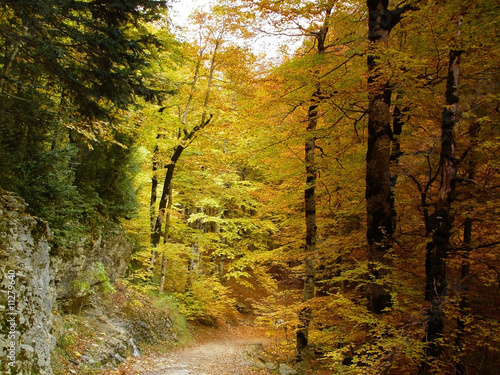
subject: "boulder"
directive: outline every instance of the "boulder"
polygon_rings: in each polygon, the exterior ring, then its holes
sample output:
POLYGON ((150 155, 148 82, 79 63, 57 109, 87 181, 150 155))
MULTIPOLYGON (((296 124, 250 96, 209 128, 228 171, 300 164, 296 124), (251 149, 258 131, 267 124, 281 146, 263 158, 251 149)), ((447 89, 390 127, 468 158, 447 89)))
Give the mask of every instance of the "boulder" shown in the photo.
POLYGON ((296 371, 289 366, 285 364, 281 363, 279 366, 278 370, 280 375, 293 375, 297 374, 296 371))
POLYGON ((236 310, 242 314, 249 314, 251 311, 249 307, 245 304, 241 302, 236 302, 235 306, 236 310))

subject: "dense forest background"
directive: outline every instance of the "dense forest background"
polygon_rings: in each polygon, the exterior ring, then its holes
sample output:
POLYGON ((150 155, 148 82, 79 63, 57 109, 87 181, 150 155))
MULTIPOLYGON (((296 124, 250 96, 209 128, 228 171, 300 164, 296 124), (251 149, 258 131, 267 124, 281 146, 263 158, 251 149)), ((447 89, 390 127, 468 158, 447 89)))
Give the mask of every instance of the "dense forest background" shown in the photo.
POLYGON ((135 247, 125 277, 127 283, 144 293, 167 295, 191 321, 212 325, 233 315, 236 308, 251 311, 276 339, 276 350, 283 358, 292 358, 303 375, 316 359, 337 374, 495 374, 500 364, 500 204, 500 4, 494 0, 456 1, 272 1, 222 0, 208 11, 194 12, 189 37, 172 24, 168 2, 149 0, 43 0, 4 0, 0 4, 0 188, 18 193, 29 205, 29 214, 46 220, 53 232, 52 255, 71 260, 76 246, 124 228, 135 247), (271 60, 251 46, 271 34, 285 42, 271 60), (303 41, 295 51, 292 41, 303 41))

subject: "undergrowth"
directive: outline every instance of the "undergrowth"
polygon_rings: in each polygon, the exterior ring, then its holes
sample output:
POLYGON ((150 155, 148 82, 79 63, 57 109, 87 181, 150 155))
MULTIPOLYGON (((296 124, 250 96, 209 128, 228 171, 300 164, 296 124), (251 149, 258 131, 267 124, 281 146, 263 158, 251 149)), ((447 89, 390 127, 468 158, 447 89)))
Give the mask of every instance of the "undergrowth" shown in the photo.
POLYGON ((62 316, 58 323, 56 346, 52 355, 52 366, 54 375, 78 374, 87 375, 102 374, 104 370, 116 367, 119 363, 115 359, 113 350, 116 346, 117 337, 123 341, 122 347, 127 347, 126 354, 121 353, 120 357, 132 356, 133 349, 128 339, 117 334, 118 331, 114 321, 121 321, 120 326, 125 328, 141 352, 154 351, 164 351, 187 344, 192 340, 188 327, 187 320, 172 297, 165 295, 159 296, 153 292, 148 292, 139 289, 122 280, 114 285, 115 290, 111 295, 101 296, 102 292, 98 291, 91 295, 91 303, 85 306, 78 315, 69 314, 62 316), (106 360, 102 360, 103 353, 110 353, 106 360))

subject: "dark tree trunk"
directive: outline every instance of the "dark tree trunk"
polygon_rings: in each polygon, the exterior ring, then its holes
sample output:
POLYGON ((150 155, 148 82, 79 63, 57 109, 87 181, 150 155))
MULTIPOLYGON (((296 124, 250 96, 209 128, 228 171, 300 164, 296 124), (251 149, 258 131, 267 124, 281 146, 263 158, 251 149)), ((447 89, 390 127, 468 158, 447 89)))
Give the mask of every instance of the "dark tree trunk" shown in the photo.
MULTIPOLYGON (((317 171, 315 161, 316 137, 316 131, 318 123, 318 107, 321 101, 321 91, 320 82, 317 82, 317 87, 311 98, 307 116, 307 130, 308 136, 305 142, 305 148, 306 186, 304 191, 306 236, 305 237, 305 276, 302 301, 304 305, 299 314, 299 323, 296 334, 296 363, 299 374, 305 374, 307 371, 309 359, 308 353, 309 349, 309 327, 312 317, 312 308, 306 303, 315 297, 315 274, 316 272, 314 259, 316 251, 317 230, 316 217, 316 185, 317 171)), ((322 28, 314 34, 317 42, 317 55, 323 55, 327 48, 325 44, 327 40, 328 29, 328 22, 331 13, 331 9, 326 9, 325 20, 322 28)))
POLYGON ((455 192, 456 165, 454 157, 455 127, 457 121, 458 97, 458 83, 459 75, 460 51, 451 50, 449 56, 449 65, 446 92, 446 105, 443 112, 441 134, 441 152, 440 157, 441 185, 435 211, 430 220, 432 239, 427 245, 426 265, 426 277, 425 298, 430 304, 425 339, 427 343, 426 352, 426 358, 422 366, 421 374, 432 374, 432 362, 436 361, 441 356, 443 349, 439 342, 443 335, 444 327, 444 321, 443 300, 446 295, 446 261, 453 224, 453 218, 451 212, 451 206, 455 192))
MULTIPOLYGON (((464 224, 463 235, 463 244, 460 283, 460 297, 458 309, 457 326, 455 345, 458 355, 462 352, 463 338, 465 331, 469 305, 468 297, 470 264, 469 258, 471 250, 473 227, 473 219, 470 217, 466 217, 464 224)), ((468 171, 467 176, 470 181, 474 181, 475 177, 476 164, 474 152, 472 149, 469 154, 468 171)), ((471 149, 477 140, 480 127, 478 123, 472 123, 469 132, 471 139, 471 149)), ((459 359, 455 365, 455 375, 465 375, 467 371, 464 364, 459 359)))
MULTIPOLYGON (((160 146, 156 145, 153 152, 152 167, 151 191, 150 200, 150 229, 151 235, 154 231, 156 216, 157 191, 158 189, 158 165, 159 151, 159 147, 160 146)), ((153 248, 151 252, 150 263, 149 268, 149 272, 153 272, 156 261, 157 253, 156 248, 153 248)), ((161 135, 157 134, 157 139, 161 138, 161 135)))
MULTIPOLYGON (((388 8, 389 0, 367 0, 368 16, 368 31, 369 51, 367 60, 369 104, 368 111, 368 147, 366 157, 366 189, 365 194, 367 209, 367 231, 368 253, 371 282, 368 286, 367 294, 369 311, 379 314, 392 305, 390 291, 377 281, 386 276, 391 263, 387 256, 392 246, 392 238, 394 233, 396 216, 393 189, 396 180, 391 178, 391 150, 394 146, 391 125, 391 116, 390 109, 392 92, 389 82, 382 77, 376 49, 387 46, 391 30, 399 23, 404 12, 413 8, 410 4, 390 11, 388 8)), ((396 122, 395 126, 403 125, 396 122)))
POLYGON ((403 113, 409 109, 405 108, 401 111, 398 105, 396 105, 393 112, 392 142, 390 159, 391 167, 391 175, 390 179, 391 187, 391 194, 390 203, 391 215, 392 233, 396 231, 397 214, 395 206, 395 193, 398 177, 399 161, 402 154, 400 139, 403 127, 405 122, 403 118, 403 113))
POLYGON ((370 44, 367 62, 368 68, 368 83, 369 97, 368 120, 368 147, 366 157, 366 190, 365 194, 367 209, 367 230, 366 235, 369 248, 370 273, 375 282, 370 285, 368 291, 368 307, 371 312, 380 313, 391 304, 391 297, 389 292, 375 281, 383 276, 386 272, 378 267, 387 264, 386 258, 387 252, 391 247, 390 242, 393 232, 393 211, 391 207, 391 178, 390 165, 392 132, 390 123, 391 119, 390 109, 392 92, 387 83, 381 79, 379 71, 379 63, 375 54, 374 50, 380 44, 387 45, 390 31, 390 25, 385 18, 390 14, 388 10, 388 1, 379 0, 377 1, 367 1, 369 16, 369 22, 368 39, 370 44))
POLYGON ((167 171, 163 187, 163 190, 160 199, 158 211, 154 226, 153 231, 151 235, 151 243, 154 249, 156 249, 160 243, 162 232, 162 227, 164 222, 169 193, 170 190, 176 164, 185 148, 184 146, 178 145, 173 154, 170 161, 170 164, 166 167, 167 171))
POLYGON ((159 205, 157 216, 155 220, 153 229, 151 235, 151 245, 155 254, 161 239, 162 233, 162 227, 164 223, 167 203, 172 187, 172 182, 176 165, 182 153, 196 137, 198 131, 202 130, 205 126, 209 124, 213 116, 211 113, 207 118, 207 109, 212 87, 212 82, 215 70, 216 63, 216 58, 221 42, 220 40, 215 40, 215 48, 211 60, 203 105, 203 110, 200 123, 189 132, 186 128, 187 115, 189 111, 194 94, 194 90, 196 86, 199 76, 200 68, 203 60, 204 48, 200 51, 192 83, 192 88, 184 110, 180 118, 183 128, 179 130, 178 140, 179 144, 175 149, 169 163, 166 168, 167 170, 159 205))
MULTIPOLYGON (((308 125, 307 130, 310 134, 305 143, 306 186, 304 193, 305 205, 305 222, 306 226, 305 249, 306 256, 305 261, 305 275, 302 302, 306 303, 309 300, 313 299, 315 295, 315 270, 314 257, 316 249, 317 228, 316 221, 316 181, 317 173, 315 163, 315 156, 316 140, 315 131, 317 127, 317 122, 319 98, 319 89, 313 96, 308 112, 308 125)), ((308 337, 309 327, 312 315, 312 310, 310 306, 306 305, 299 313, 299 325, 297 331, 297 368, 301 374, 306 372, 308 357, 308 337)))
MULTIPOLYGON (((468 280, 470 264, 468 259, 471 249, 471 244, 473 224, 473 220, 470 218, 465 218, 464 227, 463 257, 461 267, 461 282, 460 286, 461 290, 460 292, 461 296, 459 301, 457 323, 457 330, 455 342, 456 353, 458 358, 463 349, 463 337, 465 333, 466 324, 466 320, 468 312, 469 304, 467 293, 469 289, 468 280)), ((467 371, 465 366, 460 359, 457 359, 457 363, 455 365, 455 375, 466 375, 467 371)))
POLYGON ((157 248, 160 242, 162 234, 162 227, 164 223, 168 198, 176 165, 182 153, 185 149, 195 137, 197 132, 203 129, 213 119, 211 114, 207 120, 205 120, 206 114, 203 112, 202 118, 202 122, 197 126, 193 128, 191 132, 186 132, 184 137, 179 141, 179 145, 175 149, 170 161, 166 168, 167 170, 162 192, 160 199, 157 215, 153 231, 151 235, 151 244, 153 248, 157 248))
MULTIPOLYGON (((393 132, 391 128, 391 115, 390 111, 392 91, 389 83, 382 75, 380 71, 380 63, 376 50, 387 46, 390 32, 399 22, 403 13, 413 8, 408 5, 389 11, 389 0, 367 0, 369 53, 367 58, 369 103, 368 112, 368 147, 366 157, 366 189, 365 194, 367 209, 367 231, 368 253, 371 282, 368 286, 367 294, 369 311, 379 314, 392 305, 390 291, 380 283, 380 279, 387 275, 391 263, 387 256, 392 246, 392 238, 394 233, 396 214, 394 206, 393 186, 391 182, 391 149, 400 143, 393 143, 393 132)), ((395 126, 403 125, 396 122, 395 126)))
POLYGON ((152 172, 153 172, 152 177, 151 193, 150 200, 150 214, 151 230, 155 229, 154 228, 154 224, 156 216, 156 204, 157 198, 158 180, 158 176, 157 172, 158 168, 158 161, 159 147, 160 146, 156 145, 153 153, 152 172))

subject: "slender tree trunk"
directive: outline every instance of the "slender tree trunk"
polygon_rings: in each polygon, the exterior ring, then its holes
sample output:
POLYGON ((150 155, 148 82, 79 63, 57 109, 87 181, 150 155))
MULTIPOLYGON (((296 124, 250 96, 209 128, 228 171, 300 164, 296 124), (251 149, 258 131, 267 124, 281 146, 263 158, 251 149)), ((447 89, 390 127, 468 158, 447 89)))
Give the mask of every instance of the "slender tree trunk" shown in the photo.
MULTIPOLYGON (((308 111, 308 124, 307 131, 310 133, 305 143, 306 186, 304 193, 305 205, 305 222, 306 226, 305 249, 305 276, 302 301, 304 303, 314 298, 315 294, 315 265, 314 258, 316 250, 317 227, 316 222, 316 181, 317 173, 315 163, 315 158, 316 138, 315 131, 317 127, 317 121, 319 100, 319 89, 314 95, 308 111)), ((312 308, 306 304, 299 313, 299 325, 297 331, 297 368, 300 374, 305 374, 308 366, 308 339, 309 327, 312 315, 312 308)))
MULTIPOLYGON (((207 111, 208 103, 212 86, 212 82, 215 69, 215 63, 218 49, 221 43, 217 40, 210 64, 207 86, 205 93, 205 97, 203 105, 204 110, 202 114, 200 124, 196 126, 189 132, 185 127, 182 131, 184 135, 183 138, 179 133, 179 144, 175 149, 170 161, 170 163, 167 167, 167 171, 160 200, 159 207, 153 230, 151 236, 151 244, 154 250, 158 247, 161 237, 161 232, 164 221, 168 195, 170 190, 176 164, 185 148, 193 141, 196 136, 198 131, 202 130, 212 120, 212 113, 207 117, 207 111)), ((193 96, 193 92, 191 92, 185 109, 181 117, 181 122, 184 127, 191 102, 193 96)), ((193 86, 196 84, 202 59, 203 50, 200 54, 193 81, 193 86)))
MULTIPOLYGON (((153 152, 152 169, 151 191, 150 200, 150 229, 151 235, 154 231, 155 222, 156 216, 156 204, 157 200, 158 180, 158 167, 159 147, 160 146, 156 145, 153 152)), ((150 259, 149 272, 153 272, 156 261, 157 253, 156 248, 152 248, 151 253, 150 259)), ((158 134, 157 139, 161 136, 158 134)))
POLYGON ((457 361, 455 364, 455 375, 465 375, 467 374, 465 365, 460 361, 459 356, 462 352, 463 338, 466 326, 466 318, 468 314, 469 302, 466 294, 469 289, 468 280, 470 264, 468 259, 471 248, 471 244, 473 224, 473 220, 469 217, 465 219, 464 226, 464 238, 463 247, 464 245, 463 253, 464 251, 461 267, 461 281, 460 285, 461 291, 460 290, 461 295, 458 307, 457 328, 455 343, 457 361))
POLYGON ((157 172, 158 168, 158 163, 159 147, 157 144, 153 152, 152 173, 151 195, 150 196, 150 217, 151 229, 154 230, 154 225, 156 214, 157 191, 158 187, 158 174, 157 172))
MULTIPOLYGON (((191 252, 190 257, 188 261, 187 268, 187 278, 185 288, 186 292, 192 288, 193 280, 194 279, 196 280, 200 270, 200 246, 199 242, 191 242, 191 252)), ((201 231, 203 233, 207 233, 207 228, 205 223, 200 220, 196 220, 190 224, 191 228, 201 231)), ((201 213, 205 213, 208 215, 210 214, 203 208, 196 207, 194 213, 196 214, 201 213)))
MULTIPOLYGON (((170 190, 168 196, 168 202, 165 221, 164 242, 165 243, 169 242, 170 228, 170 218, 171 214, 170 213, 172 205, 172 186, 170 186, 170 190)), ((159 291, 161 294, 164 288, 166 272, 168 261, 165 252, 162 253, 161 268, 161 272, 159 288, 159 291)))
POLYGON ((196 87, 199 76, 199 72, 201 64, 202 64, 204 53, 204 49, 203 47, 198 54, 198 58, 191 87, 191 90, 183 112, 181 116, 181 123, 185 126, 187 120, 187 116, 189 112, 196 87))
POLYGON ((226 257, 222 255, 221 255, 218 260, 218 267, 217 265, 218 275, 219 279, 222 280, 224 275, 225 263, 226 257))
POLYGON ((443 300, 446 295, 446 261, 453 224, 453 218, 451 212, 451 205, 454 198, 455 190, 456 166, 454 157, 455 127, 458 117, 458 87, 460 56, 461 51, 451 50, 449 54, 449 65, 446 92, 446 105, 443 113, 441 133, 441 152, 440 156, 441 184, 435 211, 431 219, 432 239, 427 245, 426 266, 426 277, 425 298, 430 304, 426 329, 426 359, 422 365, 421 374, 429 374, 434 373, 433 364, 441 356, 443 349, 439 341, 443 337, 444 323, 443 300))
POLYGON ((171 158, 170 163, 167 167, 167 171, 159 204, 159 208, 157 214, 153 231, 151 235, 151 244, 155 250, 159 245, 162 233, 162 227, 164 223, 169 193, 170 190, 176 164, 185 148, 186 147, 181 144, 176 147, 176 148, 171 158))
MULTIPOLYGON (((186 129, 186 125, 187 115, 190 109, 199 76, 199 71, 203 59, 204 47, 199 53, 191 88, 185 107, 180 117, 181 122, 183 129, 179 129, 178 139, 180 143, 174 151, 170 164, 167 168, 167 172, 159 207, 159 211, 157 216, 155 209, 157 199, 158 177, 157 171, 158 167, 159 147, 156 145, 153 156, 153 171, 150 208, 151 216, 151 242, 152 248, 150 262, 150 272, 152 272, 156 263, 157 249, 161 239, 161 231, 164 220, 166 219, 164 241, 166 242, 168 235, 169 216, 165 219, 164 214, 166 202, 171 206, 172 193, 172 189, 171 185, 176 162, 180 157, 185 147, 183 142, 190 142, 194 133, 189 134, 186 129), (184 133, 184 138, 182 138, 182 133, 184 133)), ((163 289, 164 283, 164 275, 166 271, 167 260, 165 259, 165 255, 162 255, 162 260, 160 286, 160 293, 163 289)), ((205 114, 203 114, 202 121, 202 125, 204 122, 205 114)), ((156 139, 163 138, 159 134, 156 139)))
MULTIPOLYGON (((468 297, 469 283, 470 263, 469 258, 471 250, 473 227, 473 219, 470 217, 466 217, 464 224, 463 235, 463 249, 461 269, 460 286, 460 297, 458 309, 457 326, 457 331, 455 345, 458 357, 462 351, 463 339, 465 331, 469 305, 468 297)), ((467 177, 472 182, 475 178, 476 162, 473 148, 469 155, 468 170, 467 177)), ((477 139, 480 127, 478 123, 472 123, 470 127, 469 132, 472 142, 470 143, 475 143, 477 139)), ((466 370, 465 365, 458 359, 455 365, 455 375, 466 375, 466 370)), ((471 145, 472 149, 474 145, 471 145)))
MULTIPOLYGON (((176 148, 170 160, 170 163, 166 166, 167 171, 159 204, 159 208, 157 214, 153 231, 151 235, 151 243, 154 249, 158 247, 162 234, 162 227, 164 223, 168 198, 176 165, 182 153, 196 135, 198 131, 202 130, 212 120, 212 115, 210 115, 208 119, 196 126, 190 133, 186 133, 184 137, 176 148)), ((201 117, 206 118, 205 114, 201 117)))
POLYGON ((392 130, 391 153, 390 157, 391 169, 391 178, 390 176, 391 190, 390 203, 391 215, 392 233, 396 231, 397 214, 395 206, 395 194, 398 177, 399 161, 402 154, 400 139, 403 127, 405 122, 403 118, 403 112, 407 111, 407 107, 402 110, 396 105, 393 112, 393 125, 392 130))
MULTIPOLYGON (((304 192, 305 210, 305 224, 306 228, 305 245, 305 276, 302 300, 304 305, 299 314, 299 322, 296 334, 296 363, 299 374, 306 374, 309 360, 309 327, 312 317, 312 308, 306 303, 315 297, 315 275, 316 271, 314 258, 316 254, 317 228, 316 219, 316 185, 317 171, 315 163, 316 136, 316 132, 318 121, 318 107, 321 101, 321 91, 320 82, 318 82, 316 91, 312 94, 310 105, 308 109, 308 115, 307 132, 309 133, 304 146, 305 153, 306 185, 304 192)), ((325 44, 329 28, 328 24, 331 13, 331 8, 326 10, 325 21, 322 28, 318 32, 314 34, 317 42, 317 55, 323 55, 326 51, 327 46, 325 44)))

